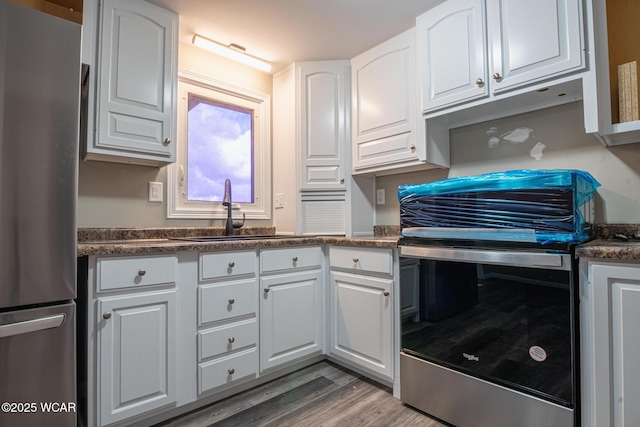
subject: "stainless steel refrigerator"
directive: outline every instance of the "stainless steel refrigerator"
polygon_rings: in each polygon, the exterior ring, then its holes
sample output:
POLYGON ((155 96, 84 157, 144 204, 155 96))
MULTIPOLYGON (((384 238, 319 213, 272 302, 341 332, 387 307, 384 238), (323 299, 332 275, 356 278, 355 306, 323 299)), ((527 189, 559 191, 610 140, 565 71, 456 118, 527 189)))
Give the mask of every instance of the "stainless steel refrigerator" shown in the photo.
POLYGON ((76 255, 76 209, 78 154, 80 72, 80 25, 8 2, 0 0, 0 426, 74 426, 76 422, 76 361, 75 338, 76 255))

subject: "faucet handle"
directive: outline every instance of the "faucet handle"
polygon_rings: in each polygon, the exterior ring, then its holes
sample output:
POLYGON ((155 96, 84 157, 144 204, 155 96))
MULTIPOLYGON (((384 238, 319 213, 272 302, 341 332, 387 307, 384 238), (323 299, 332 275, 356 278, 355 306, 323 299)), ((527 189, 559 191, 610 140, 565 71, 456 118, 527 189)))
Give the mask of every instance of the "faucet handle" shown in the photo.
POLYGON ((242 213, 243 217, 242 222, 233 222, 232 224, 234 229, 236 228, 240 228, 244 226, 246 219, 245 213, 244 212, 242 213))

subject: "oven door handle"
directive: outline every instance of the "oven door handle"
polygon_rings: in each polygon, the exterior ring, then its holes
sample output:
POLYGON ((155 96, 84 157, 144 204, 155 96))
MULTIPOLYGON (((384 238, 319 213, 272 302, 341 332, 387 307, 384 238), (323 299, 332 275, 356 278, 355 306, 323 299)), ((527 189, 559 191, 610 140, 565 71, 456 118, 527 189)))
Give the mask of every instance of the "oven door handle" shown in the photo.
POLYGON ((534 268, 542 268, 571 271, 571 254, 556 254, 513 251, 501 251, 452 248, 413 246, 400 246, 400 256, 429 259, 461 262, 490 264, 534 268))

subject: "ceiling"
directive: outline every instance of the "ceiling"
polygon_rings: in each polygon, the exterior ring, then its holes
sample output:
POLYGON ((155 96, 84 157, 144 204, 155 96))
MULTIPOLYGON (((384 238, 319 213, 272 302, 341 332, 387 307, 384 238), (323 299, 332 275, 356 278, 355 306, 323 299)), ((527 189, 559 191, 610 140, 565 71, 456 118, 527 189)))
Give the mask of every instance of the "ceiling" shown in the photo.
POLYGON ((295 61, 349 59, 414 26, 415 17, 445 0, 147 0, 177 13, 180 17, 180 43, 191 43, 192 35, 197 34, 226 45, 233 43, 245 47, 247 53, 272 62, 272 72, 276 72, 295 61))

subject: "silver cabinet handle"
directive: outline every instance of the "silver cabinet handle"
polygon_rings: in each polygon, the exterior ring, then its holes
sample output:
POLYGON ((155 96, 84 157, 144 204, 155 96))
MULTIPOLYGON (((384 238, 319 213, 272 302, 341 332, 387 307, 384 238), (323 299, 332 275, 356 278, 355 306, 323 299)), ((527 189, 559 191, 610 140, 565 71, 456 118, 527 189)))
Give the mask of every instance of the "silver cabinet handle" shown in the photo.
POLYGON ((498 73, 494 73, 492 76, 492 77, 496 82, 500 82, 502 80, 502 76, 498 73))
POLYGON ((483 87, 485 83, 484 82, 482 78, 478 78, 475 80, 475 84, 479 87, 483 87))
POLYGON ((415 145, 412 144, 410 147, 410 150, 413 154, 416 150, 416 149, 415 145))
POLYGON ((229 343, 233 343, 235 342, 235 338, 234 337, 230 337, 229 339, 228 337, 228 341, 229 343))
POLYGON ((111 312, 105 312, 102 317, 106 320, 110 319, 112 315, 111 312))
POLYGON ((232 368, 228 369, 228 371, 229 375, 233 375, 235 372, 236 371, 232 368))
POLYGON ((341 178, 339 182, 341 183, 339 184, 344 184, 345 180, 344 178, 341 178))
POLYGON ((296 256, 292 258, 293 263, 294 262, 297 262, 298 261, 298 257, 296 256))
POLYGON ((383 295, 386 297, 388 297, 390 294, 390 292, 386 291, 382 293, 384 294, 383 295))
POLYGON ((267 293, 271 290, 269 288, 265 288, 264 291, 266 293, 267 293))
POLYGON ((359 261, 359 259, 355 257, 354 256, 353 261, 354 263, 358 263, 359 261))
POLYGON ((8 337, 22 334, 32 332, 59 327, 64 323, 65 317, 64 313, 56 315, 40 318, 29 320, 6 324, 0 326, 0 338, 8 337))
POLYGON ((146 274, 146 270, 142 269, 138 270, 138 275, 140 276, 144 276, 146 274))
POLYGON ((228 264, 229 268, 233 268, 235 266, 235 262, 231 261, 233 262, 229 262, 228 264))
POLYGON ((165 138, 163 142, 164 145, 169 145, 171 143, 171 139, 169 138, 165 138))
POLYGON ((231 306, 233 304, 235 303, 235 299, 231 298, 233 299, 229 299, 228 302, 231 306))

